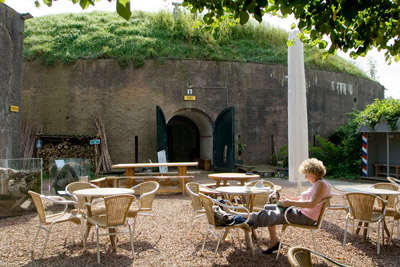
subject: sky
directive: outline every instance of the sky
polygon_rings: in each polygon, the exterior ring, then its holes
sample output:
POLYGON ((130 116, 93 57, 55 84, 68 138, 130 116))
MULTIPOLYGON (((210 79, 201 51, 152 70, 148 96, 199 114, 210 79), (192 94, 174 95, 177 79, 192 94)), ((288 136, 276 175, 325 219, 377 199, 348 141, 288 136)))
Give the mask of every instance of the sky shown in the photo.
MULTIPOLYGON (((376 50, 371 50, 365 58, 360 57, 356 60, 351 59, 349 56, 342 52, 337 53, 342 57, 350 61, 363 70, 369 75, 369 61, 374 61, 377 71, 376 80, 386 88, 385 95, 386 98, 391 97, 396 99, 400 99, 400 82, 398 77, 400 74, 400 62, 389 65, 385 61, 383 53, 376 50)), ((22 14, 23 13, 30 13, 33 17, 37 17, 52 14, 90 12, 95 10, 102 11, 116 11, 116 6, 115 1, 111 2, 104 0, 95 3, 95 7, 91 6, 86 10, 82 10, 79 4, 74 4, 70 1, 64 0, 53 1, 53 6, 50 8, 43 4, 40 8, 36 8, 33 0, 5 0, 5 4, 22 14)), ((131 0, 131 10, 137 10, 155 12, 162 10, 173 10, 172 2, 180 2, 182 1, 160 0, 131 0)), ((294 20, 293 18, 281 19, 274 17, 266 17, 265 20, 271 24, 285 30, 290 31, 291 25, 294 20)))

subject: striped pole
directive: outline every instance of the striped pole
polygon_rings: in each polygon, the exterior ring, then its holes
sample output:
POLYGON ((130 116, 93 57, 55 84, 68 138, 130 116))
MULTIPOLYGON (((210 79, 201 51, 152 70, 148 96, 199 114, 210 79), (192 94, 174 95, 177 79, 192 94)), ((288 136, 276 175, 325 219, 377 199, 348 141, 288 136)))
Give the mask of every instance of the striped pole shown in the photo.
POLYGON ((368 134, 364 133, 362 135, 362 175, 365 177, 369 176, 368 175, 367 166, 367 135, 368 134))

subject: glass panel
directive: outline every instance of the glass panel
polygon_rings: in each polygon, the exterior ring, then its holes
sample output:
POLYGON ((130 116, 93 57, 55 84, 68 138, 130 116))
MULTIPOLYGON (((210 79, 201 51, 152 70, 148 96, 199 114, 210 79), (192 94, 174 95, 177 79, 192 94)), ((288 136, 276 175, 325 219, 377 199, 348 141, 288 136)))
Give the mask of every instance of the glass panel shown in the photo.
POLYGON ((0 159, 0 219, 24 214, 29 213, 34 210, 34 206, 30 199, 28 192, 30 190, 41 193, 42 173, 42 169, 43 162, 41 158, 26 158, 24 159, 0 159))
POLYGON ((66 186, 70 183, 78 181, 89 181, 89 179, 92 175, 91 170, 91 159, 68 158, 70 159, 59 159, 49 158, 49 171, 48 180, 43 182, 42 194, 47 195, 63 195, 66 193, 64 191, 66 186))

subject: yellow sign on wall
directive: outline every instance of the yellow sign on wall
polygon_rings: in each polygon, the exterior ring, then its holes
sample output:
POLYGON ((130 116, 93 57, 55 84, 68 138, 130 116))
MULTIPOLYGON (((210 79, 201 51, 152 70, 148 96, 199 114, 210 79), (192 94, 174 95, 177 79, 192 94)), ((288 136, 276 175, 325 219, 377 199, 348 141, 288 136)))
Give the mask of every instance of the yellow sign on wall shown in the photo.
POLYGON ((184 96, 184 100, 188 101, 192 101, 196 100, 196 97, 194 96, 184 96))
POLYGON ((13 112, 19 112, 19 106, 15 106, 11 105, 10 107, 10 111, 13 112))

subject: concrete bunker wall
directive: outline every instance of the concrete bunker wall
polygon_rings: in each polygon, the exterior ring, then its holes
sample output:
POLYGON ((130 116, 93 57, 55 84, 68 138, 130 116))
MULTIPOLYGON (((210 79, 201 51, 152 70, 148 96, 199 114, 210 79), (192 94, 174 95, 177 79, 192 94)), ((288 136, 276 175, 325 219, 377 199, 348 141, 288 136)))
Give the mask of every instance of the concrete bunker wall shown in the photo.
POLYGON ((20 108, 21 102, 22 65, 24 22, 20 14, 15 11, 4 4, 0 3, 0 159, 4 159, 21 158, 21 112, 14 109, 11 112, 11 105, 20 108))
MULTIPOLYGON (((122 163, 138 161, 156 160, 156 106, 161 106, 167 121, 176 115, 182 115, 192 120, 198 127, 202 137, 202 156, 208 157, 212 150, 212 135, 212 125, 219 113, 227 107, 235 106, 235 136, 240 135, 246 147, 242 154, 243 161, 247 164, 269 163, 273 150, 287 144, 287 65, 191 60, 167 60, 163 62, 147 61, 143 67, 136 69, 129 67, 121 69, 115 60, 81 60, 71 64, 57 64, 53 66, 44 66, 36 62, 24 64, 23 92, 23 121, 43 125, 44 134, 95 134, 96 130, 90 116, 95 112, 101 115, 106 127, 109 149, 114 163, 122 163), (135 137, 138 137, 138 159, 135 159, 135 137), (195 100, 183 100, 186 95, 195 96, 195 100)), ((376 98, 383 99, 385 89, 380 85, 366 79, 344 74, 313 69, 306 69, 308 112, 310 142, 314 135, 326 136, 339 125, 347 120, 346 113, 351 112, 353 108, 362 109, 376 98)))

